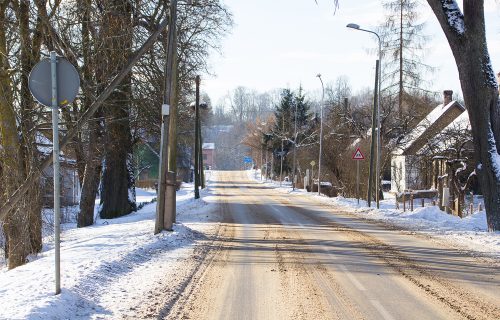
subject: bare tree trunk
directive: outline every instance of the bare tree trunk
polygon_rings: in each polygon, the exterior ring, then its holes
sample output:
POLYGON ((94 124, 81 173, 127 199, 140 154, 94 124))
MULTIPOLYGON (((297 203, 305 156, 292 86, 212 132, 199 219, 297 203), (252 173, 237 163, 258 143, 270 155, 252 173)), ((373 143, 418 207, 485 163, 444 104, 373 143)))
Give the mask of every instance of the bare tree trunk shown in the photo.
MULTIPOLYGON (((21 71, 22 73, 20 91, 21 123, 21 161, 23 164, 23 169, 20 173, 24 180, 29 172, 36 169, 38 165, 38 151, 35 144, 34 117, 34 102, 29 90, 28 81, 28 76, 38 59, 40 52, 41 37, 40 34, 35 34, 32 39, 30 35, 29 15, 30 11, 30 1, 26 0, 22 0, 15 8, 17 18, 19 25, 19 31, 21 47, 20 60, 21 71)), ((42 247, 42 223, 41 212, 42 206, 39 188, 39 179, 33 185, 24 201, 23 210, 28 217, 28 227, 30 239, 30 250, 32 254, 41 251, 42 247)), ((39 20, 36 28, 38 31, 41 24, 39 20)))
MULTIPOLYGON (((105 143, 105 157, 102 175, 101 192, 101 203, 100 214, 101 218, 113 218, 128 214, 136 208, 135 201, 134 179, 132 167, 132 139, 130 130, 129 111, 129 105, 131 98, 131 78, 130 73, 119 87, 109 97, 103 111, 106 118, 105 143)), ((113 73, 127 65, 132 46, 131 13, 132 9, 126 1, 115 0, 106 2, 102 26, 104 43, 104 55, 107 60, 108 74, 113 73)))
POLYGON ((486 40, 484 12, 484 0, 463 0, 464 15, 455 1, 427 0, 439 21, 451 47, 458 68, 465 104, 468 111, 473 134, 475 156, 477 163, 476 170, 484 197, 488 227, 490 231, 500 231, 500 156, 498 152, 500 145, 500 107, 498 99, 498 85, 492 68, 486 40))
POLYGON ((80 209, 77 220, 77 227, 84 227, 92 225, 94 222, 94 213, 95 201, 99 186, 100 179, 102 171, 102 151, 99 149, 102 142, 101 127, 100 123, 94 121, 89 124, 89 144, 85 170, 83 178, 82 188, 80 200, 80 209))
MULTIPOLYGON (((1 158, 3 175, 2 178, 3 189, 9 194, 16 190, 22 181, 23 164, 20 161, 20 142, 18 138, 16 115, 14 111, 12 87, 10 75, 8 71, 10 68, 7 58, 9 54, 7 51, 6 32, 5 28, 0 29, 0 57, 1 61, 0 72, 0 138, 2 142, 1 158)), ((30 239, 26 214, 10 214, 4 221, 3 226, 6 239, 6 255, 8 258, 8 268, 11 269, 24 264, 29 253, 29 249, 30 239)), ((8 4, 4 2, 0 4, 0 25, 5 25, 5 12, 8 4)))
MULTIPOLYGON (((95 203, 102 171, 102 152, 101 148, 102 140, 102 124, 100 120, 93 120, 88 123, 87 152, 84 158, 84 169, 80 176, 80 168, 79 173, 82 185, 80 200, 80 209, 77 219, 77 227, 85 227, 94 224, 94 211, 95 203)), ((99 63, 94 59, 91 38, 98 38, 95 36, 91 37, 90 19, 91 1, 89 0, 78 1, 78 8, 81 13, 82 35, 82 48, 84 64, 82 68, 82 75, 84 80, 88 83, 93 83, 98 78, 100 83, 106 82, 103 78, 104 67, 102 62, 99 63)), ((91 88, 87 86, 82 88, 84 92, 82 102, 84 111, 88 110, 92 102, 91 96, 92 96, 91 88)), ((99 118, 102 114, 101 109, 96 112, 95 118, 99 118)), ((102 90, 103 88, 97 89, 102 90)))

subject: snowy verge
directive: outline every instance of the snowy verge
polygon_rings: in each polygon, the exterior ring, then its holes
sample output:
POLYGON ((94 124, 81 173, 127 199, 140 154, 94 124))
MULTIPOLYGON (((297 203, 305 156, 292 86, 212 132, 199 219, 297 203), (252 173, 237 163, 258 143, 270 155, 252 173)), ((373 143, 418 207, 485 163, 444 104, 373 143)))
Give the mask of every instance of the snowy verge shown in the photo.
POLYGON ((296 195, 301 195, 322 203, 331 205, 333 207, 366 219, 376 220, 431 236, 443 241, 453 247, 470 251, 500 259, 500 232, 488 232, 485 210, 463 218, 447 214, 435 206, 415 207, 414 211, 396 209, 394 199, 380 201, 380 209, 369 208, 365 200, 360 200, 359 206, 356 199, 339 197, 329 198, 325 196, 319 196, 315 193, 309 193, 302 189, 292 190, 290 185, 279 187, 279 182, 273 181, 260 181, 260 174, 256 175, 254 170, 248 170, 249 179, 265 184, 281 192, 296 195))
MULTIPOLYGON (((62 294, 54 296, 54 253, 51 242, 44 246, 44 250, 32 262, 9 271, 4 268, 0 271, 0 294, 2 305, 0 312, 0 319, 113 319, 127 317, 134 317, 137 306, 147 299, 168 277, 171 291, 175 287, 175 283, 182 281, 181 277, 186 276, 196 248, 209 240, 217 233, 219 217, 216 203, 209 188, 201 192, 201 199, 194 200, 192 186, 189 184, 177 193, 177 221, 172 232, 164 232, 153 236, 156 203, 147 204, 138 211, 126 216, 111 220, 100 219, 94 226, 78 229, 72 224, 65 225, 62 235, 61 256, 62 294)), ((142 191, 142 201, 155 194, 142 191)))

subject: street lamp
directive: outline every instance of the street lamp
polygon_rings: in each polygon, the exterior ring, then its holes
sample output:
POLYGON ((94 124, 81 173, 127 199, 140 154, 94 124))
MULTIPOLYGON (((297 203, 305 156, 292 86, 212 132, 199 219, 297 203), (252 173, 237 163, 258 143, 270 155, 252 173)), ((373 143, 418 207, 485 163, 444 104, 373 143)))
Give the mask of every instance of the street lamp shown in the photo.
POLYGON ((321 167, 322 151, 322 147, 323 127, 323 115, 324 95, 324 86, 323 82, 321 78, 321 74, 316 74, 319 79, 321 83, 322 89, 322 95, 320 109, 320 126, 319 147, 319 151, 318 172, 318 195, 321 195, 320 191, 321 187, 321 167))
POLYGON ((378 91, 377 106, 376 110, 377 114, 377 152, 376 159, 377 157, 376 164, 376 198, 377 208, 381 207, 380 206, 379 201, 380 173, 380 155, 381 151, 380 134, 380 100, 381 94, 380 96, 381 84, 381 66, 382 62, 381 57, 381 41, 380 37, 376 32, 369 30, 363 29, 357 24, 353 23, 349 23, 346 27, 356 30, 367 32, 373 34, 377 37, 379 46, 379 53, 378 84, 378 91))
POLYGON ((296 101, 295 104, 294 126, 294 145, 293 156, 292 183, 292 190, 295 190, 296 167, 296 159, 297 131, 297 111, 298 101, 296 101))

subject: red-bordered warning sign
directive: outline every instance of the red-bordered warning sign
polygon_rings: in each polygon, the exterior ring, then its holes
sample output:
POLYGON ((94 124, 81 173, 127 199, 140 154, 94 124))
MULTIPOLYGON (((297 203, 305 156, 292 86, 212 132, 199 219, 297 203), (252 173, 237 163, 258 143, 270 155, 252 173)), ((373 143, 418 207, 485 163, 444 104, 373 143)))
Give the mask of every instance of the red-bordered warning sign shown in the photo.
POLYGON ((364 160, 365 158, 361 151, 359 147, 358 147, 352 157, 353 160, 364 160))

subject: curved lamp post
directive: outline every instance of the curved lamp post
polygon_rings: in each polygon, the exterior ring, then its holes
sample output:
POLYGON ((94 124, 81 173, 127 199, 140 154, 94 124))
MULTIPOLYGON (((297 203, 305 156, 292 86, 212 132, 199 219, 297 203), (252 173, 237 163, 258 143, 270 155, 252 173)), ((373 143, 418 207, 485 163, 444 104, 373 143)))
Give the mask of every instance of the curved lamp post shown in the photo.
POLYGON ((321 83, 322 89, 322 96, 320 110, 320 126, 319 147, 319 151, 318 172, 318 195, 321 195, 320 191, 321 187, 321 167, 322 151, 322 147, 323 127, 323 115, 324 95, 324 86, 323 82, 321 78, 321 74, 316 74, 319 79, 321 83))
POLYGON ((379 59, 378 82, 378 90, 377 109, 376 107, 377 115, 377 152, 376 159, 377 157, 376 164, 376 198, 377 208, 380 208, 379 199, 380 175, 380 155, 381 151, 380 134, 380 100, 381 94, 380 96, 381 84, 381 67, 382 63, 381 56, 381 41, 380 36, 375 32, 370 30, 362 29, 358 24, 350 23, 345 27, 360 31, 367 32, 373 34, 377 37, 378 41, 379 49, 379 59))

